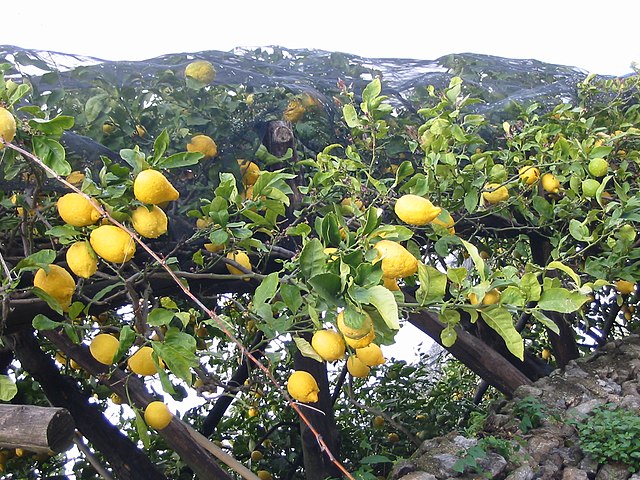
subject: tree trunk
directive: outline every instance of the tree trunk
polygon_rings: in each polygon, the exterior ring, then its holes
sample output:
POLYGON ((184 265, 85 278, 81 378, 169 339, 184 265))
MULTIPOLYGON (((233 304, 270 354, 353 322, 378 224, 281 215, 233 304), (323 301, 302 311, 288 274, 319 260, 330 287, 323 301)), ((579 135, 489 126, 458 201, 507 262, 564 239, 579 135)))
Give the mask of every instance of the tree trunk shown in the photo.
POLYGON ((20 405, 0 404, 0 447, 10 449, 19 448, 38 453, 46 453, 50 451, 58 453, 67 450, 72 444, 75 431, 74 421, 69 411, 63 408, 43 407, 28 405, 20 405))
POLYGON ((75 381, 69 377, 61 375, 50 356, 42 351, 32 331, 22 331, 11 338, 14 351, 23 368, 31 374, 35 380, 39 382, 46 396, 53 405, 65 408, 71 413, 78 429, 108 461, 118 479, 123 480, 164 480, 167 478, 157 470, 155 465, 137 448, 135 444, 106 419, 96 406, 88 402, 87 396, 80 391, 75 381))
MULTIPOLYGON (((518 387, 531 384, 530 380, 519 370, 505 358, 480 339, 460 328, 456 328, 457 340, 452 346, 446 349, 456 358, 480 377, 496 388, 508 397, 512 397, 518 387)), ((440 335, 445 326, 439 320, 429 313, 423 312, 409 315, 409 321, 419 329, 427 334, 439 344, 442 345, 440 335)))
MULTIPOLYGON (((148 393, 144 384, 137 376, 128 374, 118 369, 113 370, 110 375, 106 375, 109 368, 93 359, 86 346, 73 344, 65 334, 52 330, 42 332, 58 349, 64 352, 67 357, 73 359, 85 370, 117 394, 124 401, 130 399, 134 407, 142 410, 152 401, 157 399, 148 393)), ((215 450, 217 456, 228 464, 238 464, 235 460, 216 446, 212 444, 206 447, 193 440, 198 434, 191 428, 174 417, 168 426, 157 433, 163 437, 169 448, 176 452, 201 480, 231 480, 230 476, 220 467, 209 449, 215 450)))
MULTIPOLYGON (((326 362, 319 362, 311 358, 303 356, 298 351, 294 357, 294 369, 309 372, 316 380, 320 389, 319 402, 307 405, 313 408, 306 408, 306 404, 300 404, 302 411, 313 427, 319 434, 332 454, 337 457, 339 448, 339 433, 335 421, 326 367, 326 362)), ((322 480, 328 478, 341 478, 342 474, 326 453, 322 451, 313 432, 301 419, 300 424, 305 474, 306 480, 322 480)), ((307 341, 311 341, 311 334, 301 334, 307 341)))

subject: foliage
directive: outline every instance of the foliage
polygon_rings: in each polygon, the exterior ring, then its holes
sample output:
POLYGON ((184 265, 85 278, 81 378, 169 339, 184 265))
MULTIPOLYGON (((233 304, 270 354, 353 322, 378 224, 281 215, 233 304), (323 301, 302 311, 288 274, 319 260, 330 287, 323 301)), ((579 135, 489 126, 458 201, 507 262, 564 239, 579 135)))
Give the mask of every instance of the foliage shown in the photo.
POLYGON ((635 412, 624 408, 617 408, 613 405, 604 405, 594 410, 588 417, 571 422, 578 432, 581 450, 589 455, 600 464, 604 464, 608 462, 619 462, 628 466, 631 473, 640 470, 640 447, 637 441, 640 430, 640 420, 635 412))
POLYGON ((538 427, 541 425, 541 421, 549 415, 546 408, 537 397, 527 396, 518 401, 514 406, 513 414, 520 419, 519 430, 525 434, 530 430, 538 427))
MULTIPOLYGON (((612 307, 637 303, 634 295, 617 295, 612 286, 616 279, 640 280, 640 265, 635 246, 640 204, 639 184, 638 78, 580 80, 577 104, 532 102, 511 106, 499 123, 479 111, 484 101, 469 77, 476 66, 451 59, 451 71, 443 85, 424 85, 399 103, 377 75, 358 92, 343 81, 323 92, 218 81, 206 86, 184 80, 182 63, 153 74, 86 67, 31 79, 8 64, 1 65, 0 100, 20 120, 15 143, 24 151, 4 147, 1 154, 0 228, 3 296, 12 301, 43 299, 52 309, 32 319, 40 333, 59 328, 78 345, 105 331, 119 334, 118 360, 123 368, 130 353, 148 344, 168 368, 144 383, 174 405, 183 420, 200 428, 212 402, 231 394, 235 400, 216 428, 213 438, 237 459, 278 474, 303 475, 298 416, 280 388, 300 355, 315 358, 306 336, 321 328, 333 328, 341 310, 347 325, 357 329, 368 314, 372 316, 377 344, 392 345, 399 329, 413 315, 430 315, 445 326, 437 341, 450 348, 463 330, 480 336, 490 330, 506 358, 521 359, 548 346, 548 332, 559 333, 557 317, 566 318, 576 336, 596 335, 596 340, 628 333, 638 318, 628 319, 612 307), (141 205, 133 193, 133 179, 147 167, 163 171, 180 193, 180 199, 163 206, 169 218, 169 235, 147 241, 130 262, 115 264, 100 260, 100 273, 80 282, 66 314, 56 300, 30 283, 35 270, 63 262, 69 244, 87 239, 96 226, 73 227, 61 221, 55 205, 71 172, 83 173, 77 187, 102 207, 111 222, 130 227, 132 210, 141 205), (419 263, 417 273, 399 281, 399 291, 387 288, 374 246, 380 239, 402 242, 419 263), (417 227, 406 226, 394 213, 395 200, 406 194, 425 196, 443 210, 440 221, 417 227), (277 156, 263 145, 265 123, 285 119, 298 141, 277 156), (252 369, 246 384, 223 388, 257 338, 263 368, 252 369), (557 177, 562 187, 556 194, 519 180, 519 168, 532 165, 557 177), (582 192, 582 180, 594 179, 587 166, 593 158, 607 158, 609 168, 593 197, 582 192), (211 160, 187 151, 186 143, 196 134, 209 135, 217 144, 219 155, 211 160), (251 273, 229 274, 227 254, 239 250, 249 253, 251 273), (242 158, 257 162, 261 171, 254 185, 243 184, 239 163, 242 158), (79 134, 90 139, 102 154, 87 158, 71 146, 79 134), (491 182, 507 187, 509 197, 492 205, 482 196, 491 182), (499 292, 494 302, 481 302, 488 292, 499 292), (254 450, 263 451, 263 459, 249 461, 254 450), (221 246, 217 253, 205 248, 208 243, 221 246), (449 214, 455 223, 442 225, 449 214)), ((327 365, 333 413, 342 437, 341 461, 353 472, 385 474, 393 461, 410 455, 418 442, 455 428, 471 428, 480 409, 472 401, 477 379, 468 367, 450 359, 439 368, 423 355, 414 365, 395 360, 374 368, 368 379, 343 378, 343 361, 327 365), (371 416, 384 416, 384 428, 372 426, 371 416)), ((125 406, 119 406, 116 422, 172 478, 189 478, 184 463, 125 406)), ((60 370, 75 379, 105 411, 111 411, 110 391, 95 378, 64 363, 60 370)), ((27 400, 43 403, 42 392, 17 365, 0 392, 5 400, 29 386, 27 400)), ((544 413, 527 398, 520 404, 523 430, 535 427, 544 413)), ((466 466, 472 467, 484 448, 502 448, 483 440, 466 466)), ((73 468, 89 476, 90 468, 79 459, 73 468)), ((54 357, 54 348, 40 337, 41 345, 54 357)), ((274 74, 258 51, 266 75, 274 74)))
POLYGON ((461 473, 465 472, 465 470, 478 473, 482 473, 481 466, 478 462, 485 458, 489 452, 494 452, 502 456, 508 461, 514 454, 514 450, 513 446, 509 440, 491 436, 487 436, 478 440, 476 444, 465 451, 463 456, 456 461, 452 467, 454 471, 461 473))

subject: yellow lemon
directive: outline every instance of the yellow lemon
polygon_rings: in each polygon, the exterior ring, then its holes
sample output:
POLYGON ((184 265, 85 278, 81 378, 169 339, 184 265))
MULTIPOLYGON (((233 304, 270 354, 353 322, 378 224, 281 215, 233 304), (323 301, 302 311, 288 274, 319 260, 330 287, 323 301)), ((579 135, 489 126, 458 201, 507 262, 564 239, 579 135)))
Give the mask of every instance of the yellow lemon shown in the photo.
POLYGON ((206 135, 197 135, 191 138, 191 142, 187 144, 187 152, 196 152, 204 154, 204 158, 212 158, 217 156, 218 152, 217 145, 213 139, 206 135))
POLYGON ((34 276, 34 286, 39 288, 58 301, 63 311, 67 311, 71 303, 71 299, 76 287, 74 279, 65 268, 51 263, 48 267, 48 272, 43 269, 39 269, 34 276))
POLYGON ((201 229, 199 230, 205 229, 213 223, 213 220, 209 217, 201 217, 196 220, 196 228, 201 229))
POLYGON ((394 206, 394 210, 397 216, 404 222, 411 225, 420 226, 425 225, 431 222, 441 213, 442 209, 433 205, 432 202, 425 198, 417 195, 407 194, 399 198, 394 206))
POLYGON ((101 215, 91 202, 83 195, 75 192, 74 192, 63 195, 57 200, 57 209, 60 216, 64 222, 72 226, 81 227, 92 225, 96 223, 101 217, 101 215))
POLYGON ((358 357, 354 355, 350 355, 347 361, 347 370, 353 377, 358 378, 363 378, 369 375, 370 371, 370 367, 363 363, 358 357))
POLYGON ((326 361, 334 361, 343 358, 346 348, 345 343, 341 334, 333 330, 324 329, 315 332, 312 338, 311 344, 316 353, 326 361))
POLYGON ((305 371, 298 370, 293 372, 290 376, 287 382, 287 391, 292 398, 301 402, 308 403, 313 403, 318 402, 318 398, 319 388, 315 379, 311 374, 305 371))
POLYGON ((304 115, 306 110, 303 104, 297 99, 292 99, 288 104, 283 114, 283 118, 287 121, 294 123, 300 120, 304 115))
POLYGON ((116 126, 113 123, 109 122, 104 122, 102 126, 102 130, 104 134, 109 135, 115 131, 116 130, 116 126))
POLYGON ((66 254, 66 260, 69 267, 72 272, 79 277, 88 278, 96 272, 98 267, 98 260, 88 241, 77 241, 70 246, 66 254))
POLYGON ((205 242, 204 247, 207 251, 214 253, 218 253, 224 250, 225 249, 225 245, 224 244, 212 243, 206 243, 205 242))
POLYGON ((521 166, 518 171, 519 177, 524 183, 528 185, 532 185, 537 182, 540 177, 540 171, 537 167, 533 166, 521 166))
POLYGON ((345 323, 344 318, 344 312, 340 312, 337 316, 336 322, 338 330, 346 337, 352 339, 359 339, 364 337, 369 334, 373 327, 373 321, 368 313, 364 312, 364 319, 359 327, 353 327, 345 323))
POLYGON ((545 173, 541 178, 542 187, 546 191, 550 193, 558 193, 560 189, 560 183, 556 177, 551 173, 545 173))
POLYGON ((91 232, 90 237, 90 244, 96 254, 105 260, 110 262, 119 264, 127 262, 132 258, 136 251, 135 241, 131 238, 129 234, 117 226, 111 225, 102 225, 91 232))
POLYGON ((89 348, 91 355, 99 362, 105 365, 112 365, 114 361, 114 356, 119 346, 119 341, 115 336, 108 334, 100 334, 92 339, 89 348))
POLYGON ((164 211, 156 205, 153 205, 151 210, 144 206, 140 206, 132 213, 131 217, 133 228, 142 236, 146 238, 156 238, 166 233, 168 226, 168 220, 164 211))
POLYGON ((484 186, 485 191, 482 192, 482 196, 485 201, 490 204, 495 204, 507 200, 509 197, 509 192, 506 186, 495 183, 489 183, 484 186))
POLYGON ((190 63, 185 69, 185 76, 190 77, 202 83, 207 84, 212 83, 216 76, 216 70, 210 62, 203 60, 197 60, 190 63))
POLYGON ((382 352, 381 348, 376 344, 372 342, 365 347, 356 349, 356 354, 357 358, 361 360, 365 365, 370 366, 382 365, 386 361, 382 352))
POLYGON ((135 131, 134 135, 137 135, 142 138, 146 136, 147 132, 146 128, 142 125, 140 124, 136 124, 135 127, 135 131))
POLYGON ((635 289, 635 283, 625 280, 620 280, 622 279, 615 281, 615 286, 618 291, 622 294, 627 295, 632 293, 635 289))
MULTIPOLYGON (((251 264, 248 256, 245 252, 241 251, 236 251, 230 252, 226 255, 227 258, 236 262, 247 269, 247 270, 251 271, 251 264)), ((237 275, 242 275, 246 273, 231 265, 226 264, 228 272, 232 274, 237 275)))
POLYGON ((265 470, 258 470, 257 475, 260 480, 273 480, 273 476, 272 475, 269 471, 265 470))
POLYGON ((545 360, 550 360, 552 355, 550 350, 545 348, 546 349, 543 349, 541 353, 541 357, 545 360))
POLYGON ((487 305, 492 305, 498 303, 500 299, 501 293, 498 289, 492 289, 485 294, 482 300, 482 304, 487 305))
POLYGON ((254 450, 253 452, 252 450, 250 457, 253 462, 257 462, 263 459, 264 457, 263 453, 259 450, 254 450))
POLYGON ((362 337, 357 339, 351 338, 345 336, 344 338, 347 345, 354 349, 357 349, 367 347, 375 338, 375 331, 373 326, 366 335, 362 337))
POLYGON ((416 258, 398 242, 387 240, 380 240, 372 247, 378 251, 376 261, 382 260, 381 268, 383 272, 383 276, 394 278, 404 278, 417 273, 418 263, 416 258))
POLYGON ((82 172, 78 171, 73 171, 66 177, 66 181, 71 184, 75 186, 77 186, 81 185, 85 178, 85 176, 82 172))
POLYGON ((443 211, 436 218, 431 221, 431 224, 446 228, 451 235, 455 234, 455 228, 454 226, 455 222, 453 218, 449 212, 443 211))
POLYGON ((150 169, 142 171, 137 175, 133 185, 135 198, 139 201, 146 204, 159 204, 170 201, 176 201, 179 197, 179 193, 162 173, 156 170, 150 169))
POLYGON ((120 396, 118 394, 114 393, 113 392, 110 396, 110 401, 116 405, 120 405, 122 404, 122 400, 120 396))
POLYGON ((243 185, 247 186, 251 186, 255 184, 259 176, 260 169, 256 163, 250 161, 239 159, 238 162, 240 168, 240 172, 242 176, 242 181, 243 185))
MULTIPOLYGON (((130 370, 135 373, 142 376, 150 376, 157 373, 157 369, 153 361, 152 355, 153 351, 152 347, 148 346, 144 346, 139 349, 128 359, 127 363, 130 370)), ((164 368, 164 363, 159 357, 158 362, 160 368, 164 368)))
POLYGON ((398 291, 401 289, 400 288, 397 282, 397 279, 389 277, 383 277, 383 286, 389 290, 392 291, 398 291))
POLYGON ((144 412, 144 419, 148 426, 157 430, 162 430, 168 426, 173 416, 166 405, 162 402, 158 401, 153 401, 148 404, 144 412))
MULTIPOLYGON (((5 107, 0 107, 0 137, 6 142, 10 142, 14 139, 16 132, 16 123, 15 119, 11 113, 5 107)), ((0 143, 0 150, 4 148, 4 144, 0 143)))

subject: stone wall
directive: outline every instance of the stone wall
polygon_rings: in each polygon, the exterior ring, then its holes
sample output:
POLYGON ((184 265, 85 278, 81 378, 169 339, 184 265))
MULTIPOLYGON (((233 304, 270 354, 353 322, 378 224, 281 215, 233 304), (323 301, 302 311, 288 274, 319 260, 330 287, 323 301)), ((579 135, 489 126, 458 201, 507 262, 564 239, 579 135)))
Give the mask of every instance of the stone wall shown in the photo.
POLYGON ((389 478, 393 480, 444 480, 449 478, 527 480, 539 479, 592 480, 640 480, 640 473, 632 474, 626 465, 613 462, 600 465, 581 450, 577 431, 571 424, 572 420, 582 420, 599 406, 612 403, 640 414, 640 336, 635 335, 609 343, 592 355, 571 362, 565 369, 556 371, 532 385, 521 387, 510 401, 502 401, 493 406, 480 433, 472 439, 454 432, 446 436, 426 440, 411 458, 397 463, 389 478), (523 426, 531 412, 544 414, 532 419, 535 428, 523 426), (528 412, 521 407, 525 404, 536 407, 528 412))

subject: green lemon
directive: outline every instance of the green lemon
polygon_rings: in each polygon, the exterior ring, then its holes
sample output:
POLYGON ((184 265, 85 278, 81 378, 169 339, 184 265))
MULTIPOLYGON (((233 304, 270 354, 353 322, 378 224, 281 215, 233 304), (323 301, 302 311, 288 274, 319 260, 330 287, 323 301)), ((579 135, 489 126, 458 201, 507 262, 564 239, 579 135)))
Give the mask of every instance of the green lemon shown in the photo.
POLYGON ((581 184, 583 193, 585 197, 590 198, 594 198, 598 189, 601 183, 594 179, 584 179, 581 184))
POLYGON ((589 161, 588 168, 589 173, 595 177, 603 177, 607 173, 609 166, 608 162, 602 158, 594 158, 589 161))

